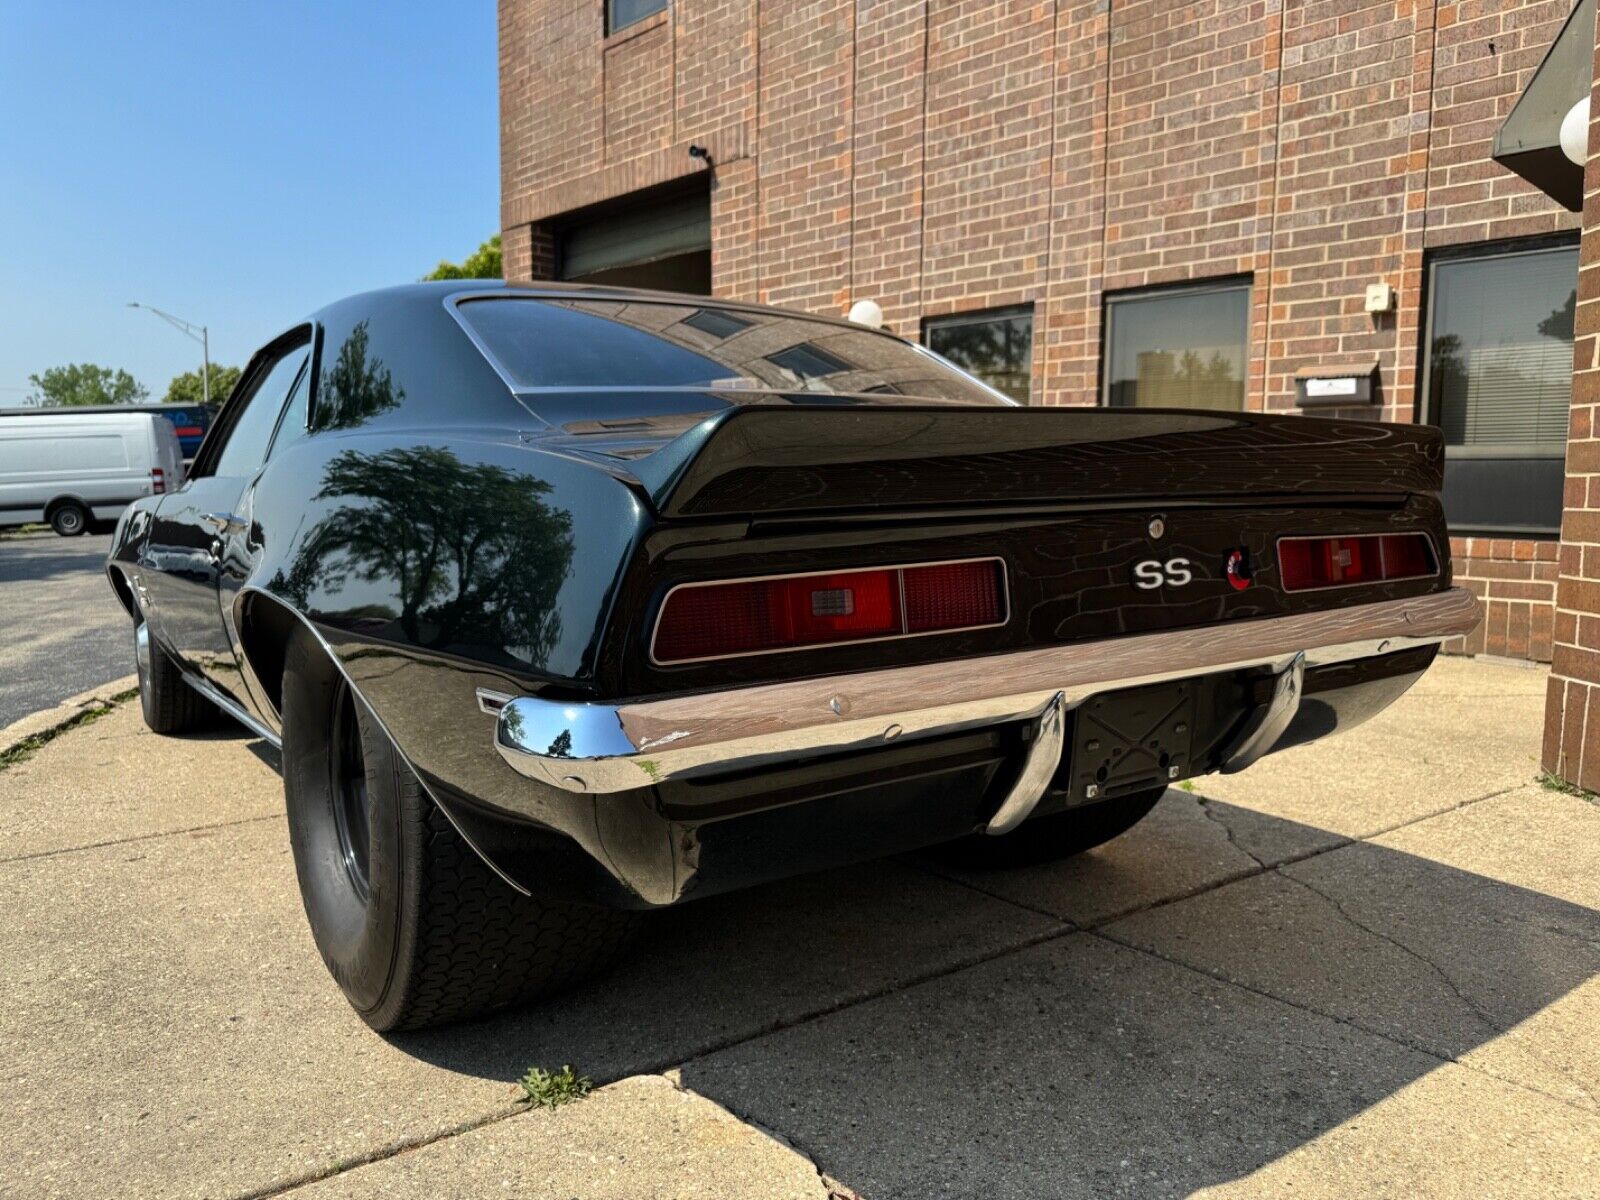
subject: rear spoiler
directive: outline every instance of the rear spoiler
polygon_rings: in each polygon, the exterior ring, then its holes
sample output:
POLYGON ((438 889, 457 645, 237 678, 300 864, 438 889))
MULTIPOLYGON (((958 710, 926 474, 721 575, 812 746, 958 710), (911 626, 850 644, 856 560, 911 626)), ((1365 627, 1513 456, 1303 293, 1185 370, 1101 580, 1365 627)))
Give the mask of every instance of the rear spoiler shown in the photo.
POLYGON ((772 513, 792 515, 856 509, 915 509, 924 507, 1320 495, 1395 496, 1440 490, 1444 440, 1435 427, 1334 419, 1157 409, 751 405, 711 416, 627 467, 649 493, 663 517, 698 518, 772 513))

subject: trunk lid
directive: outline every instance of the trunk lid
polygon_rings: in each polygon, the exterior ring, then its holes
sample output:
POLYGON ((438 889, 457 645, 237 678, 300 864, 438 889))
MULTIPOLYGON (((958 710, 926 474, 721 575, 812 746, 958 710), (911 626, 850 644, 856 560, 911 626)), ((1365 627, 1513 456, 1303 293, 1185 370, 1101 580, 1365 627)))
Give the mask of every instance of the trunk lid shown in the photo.
POLYGON ((1061 505, 1321 497, 1399 498, 1440 489, 1443 458, 1442 436, 1433 427, 1335 419, 1151 409, 1019 408, 936 405, 843 405, 745 404, 717 413, 610 419, 568 429, 551 440, 567 452, 598 460, 638 481, 663 518, 692 518, 969 508, 978 505, 1061 505))

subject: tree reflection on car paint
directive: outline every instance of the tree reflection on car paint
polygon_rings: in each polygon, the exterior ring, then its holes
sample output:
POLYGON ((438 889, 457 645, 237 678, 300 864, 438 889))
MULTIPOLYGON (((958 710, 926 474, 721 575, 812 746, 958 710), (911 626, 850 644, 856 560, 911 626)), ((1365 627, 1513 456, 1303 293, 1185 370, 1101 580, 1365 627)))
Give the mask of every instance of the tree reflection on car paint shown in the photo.
POLYGON ((393 581, 396 604, 370 613, 398 623, 409 643, 434 648, 464 645, 505 650, 526 662, 541 661, 561 632, 554 599, 570 569, 573 552, 570 515, 544 502, 550 484, 497 466, 464 463, 450 450, 428 446, 369 453, 344 450, 327 462, 315 501, 344 501, 319 520, 304 541, 290 570, 274 582, 304 606, 312 581, 327 595, 339 594, 352 579, 371 584, 393 581))

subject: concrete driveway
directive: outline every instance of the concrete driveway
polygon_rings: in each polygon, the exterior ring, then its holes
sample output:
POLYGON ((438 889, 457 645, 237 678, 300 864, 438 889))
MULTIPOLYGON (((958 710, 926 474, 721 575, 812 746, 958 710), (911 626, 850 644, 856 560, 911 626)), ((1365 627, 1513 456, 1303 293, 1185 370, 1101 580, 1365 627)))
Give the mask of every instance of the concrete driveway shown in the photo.
POLYGON ((112 540, 108 534, 62 538, 52 532, 23 534, 8 532, 0 537, 0 728, 73 695, 129 673, 133 669, 132 624, 113 593, 103 567, 112 540))
POLYGON ((768 1197, 968 1197, 1395 1194, 1576 1196, 1600 1191, 1600 806, 1534 783, 1544 675, 1532 669, 1445 659, 1411 696, 1364 730, 1168 796, 1146 823, 1096 854, 1041 869, 962 875, 923 858, 887 862, 714 899, 660 915, 642 951, 609 977, 559 1001, 465 1028, 382 1040, 351 1015, 319 963, 299 908, 271 754, 242 736, 173 741, 150 736, 128 704, 0 773, 0 1065, 0 1195, 768 1197), (525 1110, 513 1083, 531 1065, 571 1065, 606 1087, 556 1112, 525 1110))

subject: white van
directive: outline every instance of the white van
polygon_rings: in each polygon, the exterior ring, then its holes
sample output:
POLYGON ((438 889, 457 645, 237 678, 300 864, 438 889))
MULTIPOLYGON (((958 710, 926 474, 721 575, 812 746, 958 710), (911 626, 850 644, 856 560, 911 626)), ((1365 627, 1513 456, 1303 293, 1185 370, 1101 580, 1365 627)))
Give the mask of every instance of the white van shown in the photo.
POLYGON ((183 479, 182 455, 174 426, 167 418, 131 407, 124 413, 74 413, 68 408, 0 409, 0 526, 46 521, 63 537, 82 534, 93 520, 113 520, 136 498, 177 488, 183 479))

